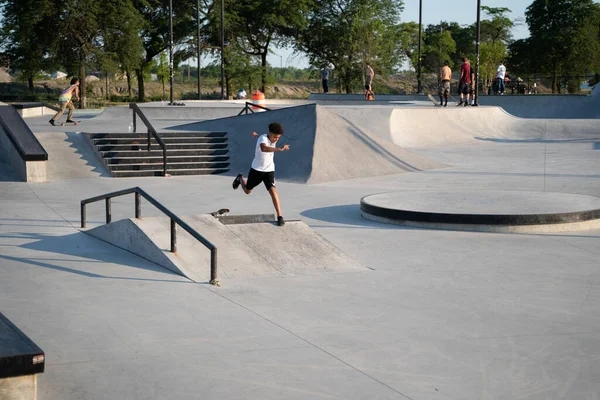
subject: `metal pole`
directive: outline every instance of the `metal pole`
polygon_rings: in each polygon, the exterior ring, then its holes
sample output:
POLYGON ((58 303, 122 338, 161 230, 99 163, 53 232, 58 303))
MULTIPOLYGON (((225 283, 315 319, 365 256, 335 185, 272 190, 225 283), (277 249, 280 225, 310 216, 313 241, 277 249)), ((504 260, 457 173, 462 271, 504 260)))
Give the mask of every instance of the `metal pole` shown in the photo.
POLYGON ((133 133, 136 133, 137 131, 137 123, 136 112, 134 108, 133 111, 133 133))
POLYGON ((86 228, 86 206, 85 204, 81 204, 81 228, 86 228))
POLYGON ((476 106, 480 105, 478 103, 479 98, 478 93, 479 72, 480 60, 480 16, 481 0, 477 0, 477 16, 476 27, 477 31, 476 34, 476 64, 475 73, 474 92, 473 94, 475 98, 473 104, 476 106))
POLYGON ((176 253, 177 251, 177 236, 176 238, 177 232, 177 228, 176 230, 177 225, 175 221, 172 219, 170 220, 171 240, 171 252, 176 253))
POLYGON ((224 85, 224 78, 225 80, 224 67, 224 0, 221 0, 221 55, 221 100, 225 100, 224 85))
POLYGON ((418 94, 422 94, 421 75, 421 46, 422 24, 422 0, 419 0, 419 22, 418 45, 418 64, 417 68, 418 90, 418 94))
POLYGON ((217 278, 217 249, 216 247, 212 249, 211 250, 211 272, 210 283, 215 285, 219 285, 217 278))
POLYGON ((135 195, 135 218, 140 219, 141 217, 141 196, 140 194, 136 192, 135 195))
POLYGON ((198 45, 197 52, 197 58, 198 90, 198 100, 201 100, 201 76, 200 72, 201 64, 201 38, 200 15, 200 0, 197 0, 197 47, 198 45))
POLYGON ((106 207, 106 224, 112 223, 111 222, 111 198, 107 198, 105 199, 106 207))
POLYGON ((172 0, 169 0, 169 19, 170 33, 169 52, 169 56, 170 78, 170 104, 173 105, 173 11, 172 0))

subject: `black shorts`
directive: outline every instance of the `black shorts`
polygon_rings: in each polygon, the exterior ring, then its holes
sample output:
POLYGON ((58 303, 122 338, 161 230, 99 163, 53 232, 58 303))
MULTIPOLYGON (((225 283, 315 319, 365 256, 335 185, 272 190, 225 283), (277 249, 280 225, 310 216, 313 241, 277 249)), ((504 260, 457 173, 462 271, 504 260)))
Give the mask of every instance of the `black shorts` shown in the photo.
POLYGON ((458 91, 460 95, 461 94, 470 94, 471 92, 471 87, 470 83, 460 82, 458 91))
POLYGON ((246 183, 246 189, 251 190, 257 186, 262 182, 265 186, 268 191, 270 188, 275 187, 275 176, 274 171, 267 172, 263 172, 255 170, 251 168, 246 183))

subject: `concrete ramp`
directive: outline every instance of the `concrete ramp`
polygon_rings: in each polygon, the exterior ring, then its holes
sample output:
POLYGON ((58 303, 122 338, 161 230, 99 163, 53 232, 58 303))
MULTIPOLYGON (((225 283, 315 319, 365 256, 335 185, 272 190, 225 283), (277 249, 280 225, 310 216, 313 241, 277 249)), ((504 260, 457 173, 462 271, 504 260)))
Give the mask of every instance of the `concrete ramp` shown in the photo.
MULTIPOLYGON (((218 248, 218 279, 242 277, 252 278, 270 276, 305 275, 319 273, 366 270, 364 268, 301 221, 288 221, 284 227, 279 227, 275 223, 223 224, 209 214, 186 216, 182 219, 218 248)), ((86 233, 126 250, 197 282, 208 282, 210 277, 210 252, 183 230, 178 230, 176 254, 170 252, 170 242, 169 219, 165 217, 122 220, 88 230, 86 233)))
POLYGON ((285 131, 280 145, 287 144, 291 146, 290 152, 276 153, 276 174, 279 179, 312 184, 334 181, 386 175, 446 167, 445 165, 407 151, 395 145, 390 141, 323 107, 312 104, 261 113, 174 126, 172 130, 205 131, 227 131, 230 144, 231 173, 241 172, 246 174, 252 162, 256 140, 250 134, 254 131, 266 134, 268 125, 273 122, 281 123, 285 131))
POLYGON ((442 108, 422 109, 394 109, 390 118, 390 136, 394 143, 405 148, 417 148, 455 144, 466 144, 483 141, 512 142, 530 142, 588 140, 600 138, 600 125, 593 119, 586 120, 568 119, 527 119, 514 117, 498 107, 478 107, 447 109, 442 108))

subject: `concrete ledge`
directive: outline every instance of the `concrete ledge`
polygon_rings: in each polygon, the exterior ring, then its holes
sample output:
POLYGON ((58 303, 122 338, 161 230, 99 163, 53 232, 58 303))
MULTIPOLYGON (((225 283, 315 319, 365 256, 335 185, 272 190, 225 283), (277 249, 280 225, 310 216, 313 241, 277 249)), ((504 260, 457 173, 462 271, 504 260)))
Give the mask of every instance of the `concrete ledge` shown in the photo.
POLYGON ((44 372, 45 360, 45 355, 43 351, 9 320, 0 312, 0 399, 5 400, 35 400, 37 397, 37 379, 36 374, 44 372))
POLYGON ((53 115, 60 110, 59 108, 43 102, 30 102, 26 103, 21 103, 12 105, 17 111, 17 112, 22 118, 42 116, 43 115, 53 115))
POLYGON ((259 223, 270 222, 276 222, 275 214, 251 214, 249 215, 237 215, 225 216, 227 215, 219 216, 215 216, 221 223, 225 225, 242 224, 259 223))
POLYGON ((376 221, 401 225, 434 229, 493 232, 541 233, 595 229, 600 227, 600 198, 573 194, 542 192, 516 192, 506 191, 452 192, 416 191, 414 192, 394 192, 371 195, 361 199, 360 207, 364 217, 376 221))

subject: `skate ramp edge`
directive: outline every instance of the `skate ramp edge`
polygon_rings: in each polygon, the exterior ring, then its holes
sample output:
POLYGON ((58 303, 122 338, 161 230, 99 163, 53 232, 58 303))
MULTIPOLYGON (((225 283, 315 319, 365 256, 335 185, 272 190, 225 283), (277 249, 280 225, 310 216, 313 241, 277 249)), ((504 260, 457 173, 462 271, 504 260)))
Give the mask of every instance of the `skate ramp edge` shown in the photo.
MULTIPOLYGON (((317 274, 331 272, 365 271, 367 269, 344 253, 301 221, 287 221, 283 228, 272 222, 232 224, 224 224, 209 214, 200 214, 181 218, 218 248, 218 279, 274 277, 317 274)), ((196 282, 208 282, 210 277, 210 251, 184 231, 178 228, 177 241, 177 253, 170 253, 170 232, 169 217, 155 217, 140 219, 126 219, 84 231, 92 236, 121 248, 196 282)))

